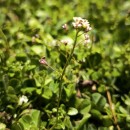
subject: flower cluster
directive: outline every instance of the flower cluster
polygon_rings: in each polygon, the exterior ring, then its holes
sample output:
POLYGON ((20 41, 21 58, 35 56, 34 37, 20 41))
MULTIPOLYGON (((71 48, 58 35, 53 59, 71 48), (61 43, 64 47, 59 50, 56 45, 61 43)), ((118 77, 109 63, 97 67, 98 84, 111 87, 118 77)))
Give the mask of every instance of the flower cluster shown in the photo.
POLYGON ((80 17, 73 17, 74 22, 72 22, 72 24, 75 29, 79 29, 84 31, 87 32, 91 30, 93 28, 91 28, 89 23, 88 20, 84 19, 83 19, 80 17))
POLYGON ((74 22, 72 22, 73 27, 78 30, 81 31, 85 32, 84 33, 85 43, 89 43, 90 41, 89 35, 87 33, 93 28, 91 28, 89 23, 88 20, 84 19, 80 17, 75 17, 73 18, 74 22))

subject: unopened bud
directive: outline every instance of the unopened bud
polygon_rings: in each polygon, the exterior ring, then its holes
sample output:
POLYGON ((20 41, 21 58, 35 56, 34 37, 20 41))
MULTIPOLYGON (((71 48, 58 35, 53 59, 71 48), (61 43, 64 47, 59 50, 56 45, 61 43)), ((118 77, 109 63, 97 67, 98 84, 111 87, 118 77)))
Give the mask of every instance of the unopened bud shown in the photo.
POLYGON ((66 24, 65 23, 62 27, 63 29, 67 31, 68 29, 68 25, 66 24))
POLYGON ((40 63, 44 65, 48 65, 47 61, 46 61, 45 57, 42 57, 39 61, 40 63))

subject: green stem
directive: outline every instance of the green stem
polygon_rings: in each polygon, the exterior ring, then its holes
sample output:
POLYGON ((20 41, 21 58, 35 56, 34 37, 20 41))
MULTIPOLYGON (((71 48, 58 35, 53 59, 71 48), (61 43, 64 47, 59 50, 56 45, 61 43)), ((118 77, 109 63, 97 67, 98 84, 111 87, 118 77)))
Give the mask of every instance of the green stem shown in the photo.
POLYGON ((64 67, 60 78, 59 89, 59 94, 57 106, 57 110, 56 119, 56 124, 49 130, 53 130, 53 128, 57 125, 58 121, 58 116, 60 104, 62 94, 63 86, 62 87, 63 80, 64 74, 65 76, 66 69, 70 62, 72 58, 74 51, 74 50, 76 46, 78 36, 79 30, 76 30, 76 33, 74 42, 73 47, 70 54, 64 67))

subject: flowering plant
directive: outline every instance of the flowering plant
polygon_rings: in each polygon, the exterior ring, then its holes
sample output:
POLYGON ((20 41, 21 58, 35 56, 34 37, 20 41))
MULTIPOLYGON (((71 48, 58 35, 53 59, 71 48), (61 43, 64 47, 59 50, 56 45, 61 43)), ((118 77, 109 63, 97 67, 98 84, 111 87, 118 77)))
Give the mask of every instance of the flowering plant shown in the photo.
MULTIPOLYGON (((90 39, 88 33, 92 28, 91 28, 89 23, 88 20, 84 19, 83 19, 80 17, 74 17, 73 19, 74 21, 72 23, 73 26, 76 31, 76 32, 73 45, 72 50, 70 52, 69 56, 67 58, 66 62, 64 66, 61 74, 60 77, 59 86, 58 84, 59 88, 59 93, 57 105, 56 123, 53 125, 51 129, 53 129, 57 124, 58 126, 59 114, 59 110, 62 93, 63 87, 63 81, 64 83, 63 79, 66 72, 66 70, 68 66, 69 65, 72 58, 73 58, 73 54, 77 44, 78 44, 77 42, 78 37, 84 34, 85 43, 91 42, 90 41, 90 39), (82 32, 82 34, 79 33, 82 32)), ((43 58, 41 58, 39 62, 42 64, 52 68, 53 67, 49 66, 44 56, 43 58)), ((65 30, 68 30, 68 26, 69 25, 65 24, 61 27, 65 30)), ((65 44, 66 46, 67 44, 67 40, 61 40, 61 42, 65 44)))

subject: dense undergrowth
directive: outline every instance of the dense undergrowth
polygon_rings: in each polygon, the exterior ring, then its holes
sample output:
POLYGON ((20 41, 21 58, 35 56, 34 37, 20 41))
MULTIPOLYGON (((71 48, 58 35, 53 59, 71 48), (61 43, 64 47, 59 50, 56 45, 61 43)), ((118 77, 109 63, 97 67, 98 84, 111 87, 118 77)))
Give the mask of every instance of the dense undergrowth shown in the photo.
POLYGON ((35 1, 21 0, 1 0, 0 3, 0 130, 47 130, 51 129, 58 130, 117 130, 126 130, 130 129, 130 45, 130 0, 86 0, 88 1, 80 0, 64 0, 60 1, 54 0, 39 0, 35 1), (92 28, 91 32, 88 32, 91 41, 85 44, 83 40, 84 38, 82 34, 78 38, 77 44, 65 70, 64 76, 61 78, 64 68, 75 42, 75 38, 76 32, 72 25, 73 18, 78 16, 88 20, 92 28), (44 65, 39 63, 39 60, 43 57, 45 61, 44 65), (68 25, 67 27, 63 28, 64 23, 68 25))

